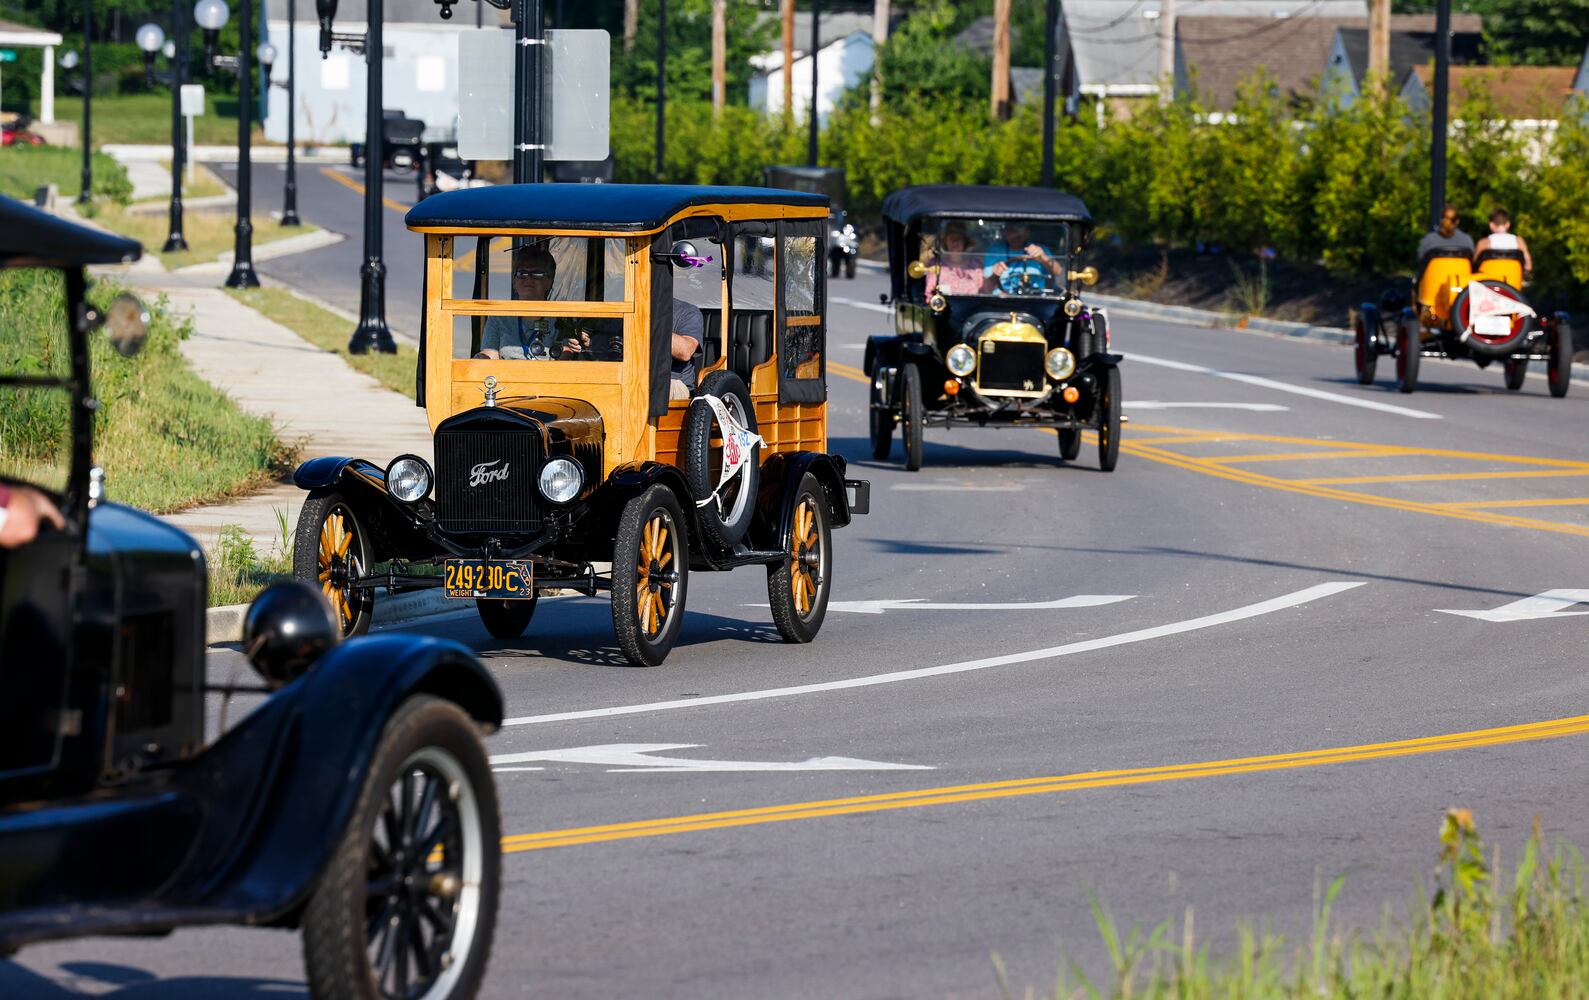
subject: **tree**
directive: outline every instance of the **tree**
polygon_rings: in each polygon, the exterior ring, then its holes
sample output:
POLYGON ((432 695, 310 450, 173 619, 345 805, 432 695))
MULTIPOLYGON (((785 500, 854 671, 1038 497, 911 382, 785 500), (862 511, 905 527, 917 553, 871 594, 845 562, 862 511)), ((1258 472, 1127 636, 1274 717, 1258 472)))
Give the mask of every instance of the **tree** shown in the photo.
MULTIPOLYGON (((1485 39, 1491 61, 1504 64, 1531 65, 1575 65, 1582 59, 1589 40, 1589 0, 1453 0, 1453 11, 1482 15, 1485 27, 1485 39)), ((1426 13, 1435 11, 1435 4, 1429 0, 1394 0, 1393 9, 1399 13, 1426 13)))

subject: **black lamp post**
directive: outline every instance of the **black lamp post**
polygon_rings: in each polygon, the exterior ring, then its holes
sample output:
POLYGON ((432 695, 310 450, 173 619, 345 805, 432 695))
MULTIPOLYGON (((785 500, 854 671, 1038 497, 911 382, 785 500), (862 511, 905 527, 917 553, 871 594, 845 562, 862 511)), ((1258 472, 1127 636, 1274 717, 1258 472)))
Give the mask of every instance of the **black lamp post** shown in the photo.
POLYGON ((810 39, 811 81, 811 97, 809 111, 808 134, 808 166, 818 166, 818 148, 819 136, 818 113, 818 56, 820 45, 820 0, 811 0, 811 15, 812 19, 810 39))
POLYGON ((157 25, 151 22, 140 25, 135 34, 135 42, 143 55, 145 82, 146 87, 152 86, 154 81, 153 77, 154 59, 165 43, 164 31, 157 25))
POLYGON ((295 121, 296 117, 295 88, 296 59, 295 54, 296 20, 296 0, 289 0, 288 31, 288 75, 286 85, 287 107, 287 158, 283 213, 281 221, 282 226, 301 226, 296 206, 295 121))
POLYGON ((1451 31, 1450 27, 1451 5, 1450 0, 1438 0, 1436 27, 1436 54, 1433 85, 1430 203, 1430 229, 1438 229, 1444 209, 1446 180, 1447 138, 1447 124, 1449 101, 1449 70, 1451 47, 1450 41, 1451 31))
MULTIPOLYGON (((289 59, 288 80, 284 82, 270 79, 270 73, 278 54, 274 45, 264 41, 257 49, 258 62, 264 71, 268 86, 281 87, 287 91, 288 110, 288 127, 287 168, 283 213, 280 222, 281 226, 296 226, 302 224, 296 213, 296 188, 293 143, 293 115, 291 107, 293 97, 291 55, 289 59)), ((289 53, 292 49, 290 25, 289 30, 289 53)))
POLYGON ((183 233, 182 174, 188 153, 181 104, 181 89, 187 78, 188 38, 186 0, 177 0, 173 5, 172 37, 173 49, 170 59, 172 111, 172 171, 168 237, 162 249, 168 253, 185 251, 189 248, 183 233))
MULTIPOLYGON (((385 267, 383 257, 383 228, 384 132, 382 68, 384 49, 382 28, 383 0, 369 0, 364 53, 368 69, 366 103, 364 240, 365 260, 361 268, 361 294, 360 319, 347 347, 351 354, 363 354, 373 349, 383 353, 396 353, 396 345, 385 317, 385 267)), ((323 15, 325 0, 317 0, 323 15)), ((334 13, 335 0, 329 3, 334 13)))
POLYGON ((661 182, 664 165, 665 141, 666 71, 667 44, 666 11, 666 0, 658 0, 658 36, 656 96, 655 174, 657 182, 661 182))
POLYGON ((254 56, 252 33, 253 23, 252 0, 239 0, 239 53, 235 56, 217 56, 214 51, 218 32, 230 18, 226 0, 198 0, 194 10, 195 20, 203 30, 207 62, 212 67, 236 71, 238 81, 238 176, 233 268, 224 283, 228 287, 259 287, 259 280, 251 261, 251 149, 253 66, 254 56))
POLYGON ((1042 132, 1043 149, 1041 183, 1043 187, 1052 187, 1054 183, 1054 148, 1055 130, 1056 74, 1055 66, 1057 42, 1058 0, 1046 0, 1045 19, 1046 32, 1044 55, 1043 119, 1042 132))
POLYGON ((91 107, 93 80, 91 55, 93 22, 92 15, 92 0, 83 0, 83 27, 84 39, 82 61, 84 85, 83 92, 82 163, 78 203, 87 204, 91 199, 92 174, 91 169, 91 107))

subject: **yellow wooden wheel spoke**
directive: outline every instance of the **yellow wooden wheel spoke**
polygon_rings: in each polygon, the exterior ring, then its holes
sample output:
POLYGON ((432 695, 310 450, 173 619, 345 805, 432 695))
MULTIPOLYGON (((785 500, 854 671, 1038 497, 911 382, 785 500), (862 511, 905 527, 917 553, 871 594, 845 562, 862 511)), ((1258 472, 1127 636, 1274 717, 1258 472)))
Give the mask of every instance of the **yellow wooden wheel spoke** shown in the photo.
POLYGON ((657 611, 657 600, 655 594, 648 594, 647 611, 647 625, 646 630, 649 635, 655 635, 659 627, 657 611))
POLYGON ((328 570, 324 570, 318 574, 319 583, 320 582, 327 585, 331 577, 331 572, 328 570))
POLYGON ((337 595, 339 604, 341 622, 344 628, 345 628, 352 618, 352 614, 346 594, 340 590, 337 595))
POLYGON ((655 548, 653 551, 653 558, 659 558, 661 552, 665 550, 668 531, 665 521, 660 518, 657 521, 657 530, 658 534, 655 548))
POLYGON ((671 551, 663 551, 657 559, 658 567, 665 567, 672 557, 671 551))

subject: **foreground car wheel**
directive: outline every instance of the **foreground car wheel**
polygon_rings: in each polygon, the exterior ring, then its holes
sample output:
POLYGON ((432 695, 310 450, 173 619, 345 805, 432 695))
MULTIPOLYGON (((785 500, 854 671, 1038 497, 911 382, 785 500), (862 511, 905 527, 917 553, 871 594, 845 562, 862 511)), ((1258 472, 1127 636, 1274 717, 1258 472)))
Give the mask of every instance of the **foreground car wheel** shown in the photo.
POLYGON ((1570 384, 1573 362, 1573 338, 1570 324, 1562 319, 1558 319, 1549 334, 1547 376, 1550 394, 1556 398, 1562 398, 1567 394, 1570 384))
POLYGON ((806 643, 815 638, 823 622, 831 588, 829 508, 825 492, 813 475, 803 475, 796 502, 787 555, 783 562, 768 567, 768 590, 774 623, 785 642, 806 643))
POLYGON ((372 563, 369 538, 358 517, 340 494, 313 492, 305 502, 299 514, 294 543, 294 575, 296 579, 320 588, 329 601, 337 617, 344 636, 362 635, 368 631, 372 620, 375 598, 372 590, 353 587, 353 581, 367 573, 372 563))
POLYGON ((1097 405, 1100 412, 1099 441, 1099 463, 1101 471, 1112 472, 1116 467, 1119 453, 1121 420, 1121 376, 1117 367, 1109 367, 1106 372, 1097 405))
POLYGON ((625 505, 616 535, 612 565, 612 613, 616 638, 626 658, 635 666, 655 666, 661 664, 677 640, 684 612, 689 558, 682 511, 672 492, 666 486, 654 485, 625 505))
POLYGON ((902 371, 902 393, 900 423, 906 471, 918 471, 922 464, 925 415, 923 411, 922 390, 919 371, 915 365, 907 364, 902 371))
POLYGON ((303 945, 311 996, 333 1000, 373 1000, 390 997, 421 997, 431 1000, 473 997, 480 987, 490 953, 498 904, 500 855, 498 803, 491 773, 472 720, 456 704, 433 697, 419 695, 406 701, 389 720, 376 747, 354 814, 303 914, 303 945))
POLYGON ((533 617, 538 600, 538 593, 534 598, 509 600, 497 599, 477 599, 476 606, 482 623, 490 634, 496 639, 511 640, 521 636, 533 617))
POLYGON ((1404 318, 1398 323, 1396 360, 1397 390, 1404 394, 1409 394, 1415 391, 1417 386, 1419 365, 1421 358, 1421 341, 1417 321, 1404 318))
POLYGON ((1371 332, 1363 315, 1360 312, 1355 322, 1355 352, 1354 356, 1357 380, 1360 385, 1371 385, 1374 381, 1378 355, 1377 335, 1371 332))
POLYGON ((1058 429, 1056 433, 1058 437, 1060 460, 1067 462, 1075 461, 1079 455, 1082 442, 1081 429, 1058 429))

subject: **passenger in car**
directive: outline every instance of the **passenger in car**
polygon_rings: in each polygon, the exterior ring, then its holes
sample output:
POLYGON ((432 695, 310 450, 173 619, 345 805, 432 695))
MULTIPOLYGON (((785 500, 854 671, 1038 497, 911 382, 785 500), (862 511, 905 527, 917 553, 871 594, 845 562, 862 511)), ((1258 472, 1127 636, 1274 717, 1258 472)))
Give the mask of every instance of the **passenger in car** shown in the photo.
POLYGON ((672 341, 671 350, 672 364, 670 382, 670 400, 689 399, 697 380, 695 358, 705 337, 705 321, 701 309, 676 297, 673 301, 672 341))
POLYGON ((35 538, 42 522, 52 525, 58 530, 64 529, 65 523, 62 515, 53 502, 37 489, 29 486, 0 484, 0 548, 11 549, 27 544, 35 538))
POLYGON ((936 248, 929 261, 938 267, 937 273, 929 272, 926 279, 926 294, 930 296, 937 292, 947 295, 980 295, 990 283, 985 277, 981 256, 973 253, 973 244, 964 224, 959 222, 948 222, 936 241, 936 248))
POLYGON ((1503 209, 1498 208, 1491 213, 1489 221, 1489 234, 1479 240, 1474 250, 1475 260, 1487 250, 1500 251, 1521 251, 1523 258, 1523 267, 1525 272, 1532 272, 1532 261, 1530 252, 1526 243, 1522 237, 1510 232, 1511 221, 1508 213, 1503 209))

